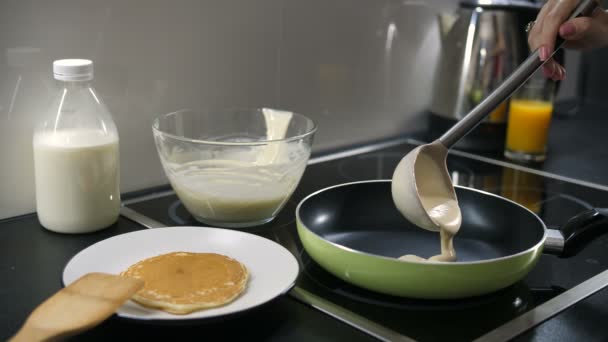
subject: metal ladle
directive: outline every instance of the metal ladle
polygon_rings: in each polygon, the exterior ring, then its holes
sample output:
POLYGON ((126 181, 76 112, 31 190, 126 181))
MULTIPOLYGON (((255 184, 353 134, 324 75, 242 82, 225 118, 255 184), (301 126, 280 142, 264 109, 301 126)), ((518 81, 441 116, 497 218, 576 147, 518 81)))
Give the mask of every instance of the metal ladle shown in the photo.
MULTIPOLYGON (((432 231, 439 231, 439 227, 429 216, 429 208, 425 208, 420 196, 441 196, 447 200, 451 199, 456 200, 456 195, 447 169, 446 160, 449 148, 473 129, 494 109, 511 95, 532 76, 534 72, 544 64, 539 57, 539 51, 536 50, 499 86, 465 116, 438 139, 431 143, 422 145, 409 152, 399 163, 394 172, 392 180, 392 194, 394 202, 399 211, 410 221, 422 228, 432 231), (420 171, 425 170, 427 179, 433 177, 432 181, 421 181, 420 171)), ((597 5, 596 0, 582 0, 567 20, 580 16, 589 16, 597 5)), ((564 44, 564 40, 558 36, 553 54, 564 44)))

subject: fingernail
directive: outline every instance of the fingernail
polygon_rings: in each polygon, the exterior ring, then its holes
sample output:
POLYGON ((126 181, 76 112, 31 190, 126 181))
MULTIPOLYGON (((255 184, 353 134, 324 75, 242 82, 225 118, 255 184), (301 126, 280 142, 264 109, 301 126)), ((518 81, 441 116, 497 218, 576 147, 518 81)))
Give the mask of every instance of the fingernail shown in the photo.
POLYGON ((576 26, 571 23, 565 23, 560 27, 559 32, 560 35, 565 38, 571 36, 573 36, 576 32, 576 26))
POLYGON ((548 59, 548 48, 547 50, 546 46, 541 46, 539 52, 539 56, 541 61, 544 61, 548 59))
POLYGON ((563 67, 560 68, 561 72, 561 76, 560 80, 565 80, 566 78, 566 69, 563 67))

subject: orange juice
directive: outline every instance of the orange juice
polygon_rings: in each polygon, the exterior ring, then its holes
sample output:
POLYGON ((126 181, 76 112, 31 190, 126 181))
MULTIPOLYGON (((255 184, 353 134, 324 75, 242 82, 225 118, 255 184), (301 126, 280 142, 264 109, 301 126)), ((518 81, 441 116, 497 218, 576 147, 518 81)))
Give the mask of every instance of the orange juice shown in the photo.
POLYGON ((509 117, 508 122, 506 148, 512 151, 528 153, 544 153, 545 151, 549 126, 553 109, 552 103, 545 101, 521 99, 512 99, 510 103, 509 117))

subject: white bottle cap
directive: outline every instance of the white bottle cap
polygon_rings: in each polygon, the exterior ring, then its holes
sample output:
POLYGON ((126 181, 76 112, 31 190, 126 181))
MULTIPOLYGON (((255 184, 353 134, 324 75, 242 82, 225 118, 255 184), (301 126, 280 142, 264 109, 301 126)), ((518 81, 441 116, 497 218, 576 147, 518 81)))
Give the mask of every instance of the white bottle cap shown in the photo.
POLYGON ((87 81, 93 79, 93 63, 91 60, 81 59, 64 59, 60 60, 53 61, 53 68, 54 78, 58 80, 67 81, 87 81))

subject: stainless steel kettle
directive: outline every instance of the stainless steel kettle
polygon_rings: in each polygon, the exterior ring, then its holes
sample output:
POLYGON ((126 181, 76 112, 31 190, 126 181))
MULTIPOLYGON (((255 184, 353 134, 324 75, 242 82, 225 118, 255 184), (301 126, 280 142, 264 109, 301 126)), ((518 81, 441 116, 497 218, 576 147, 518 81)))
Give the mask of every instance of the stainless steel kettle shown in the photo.
MULTIPOLYGON (((442 36, 441 52, 435 77, 433 97, 430 108, 431 116, 429 131, 432 137, 439 136, 465 115, 503 81, 529 54, 525 25, 535 18, 540 8, 540 3, 526 1, 485 0, 462 1, 454 14, 439 14, 438 19, 442 36)), ((492 151, 502 151, 504 147, 508 103, 504 102, 487 119, 466 137, 455 146, 466 149, 492 151)))

